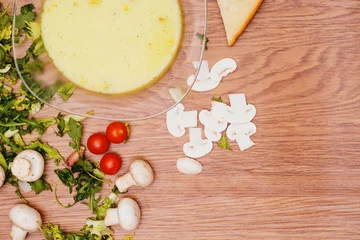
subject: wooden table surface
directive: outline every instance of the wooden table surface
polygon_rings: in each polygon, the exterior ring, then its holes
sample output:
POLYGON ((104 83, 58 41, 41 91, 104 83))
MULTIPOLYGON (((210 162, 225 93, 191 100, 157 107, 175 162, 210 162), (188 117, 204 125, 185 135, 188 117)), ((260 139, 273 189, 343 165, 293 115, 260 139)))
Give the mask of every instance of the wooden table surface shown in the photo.
MULTIPOLYGON (((136 231, 136 240, 164 239, 171 240, 310 239, 360 239, 360 33, 360 0, 337 1, 333 0, 265 0, 258 13, 243 35, 232 48, 227 47, 222 23, 215 0, 209 0, 209 48, 205 57, 211 64, 225 57, 233 57, 238 63, 239 69, 225 80, 216 91, 209 93, 191 93, 183 104, 189 109, 200 109, 209 108, 211 97, 219 93, 227 99, 226 94, 245 92, 249 102, 257 106, 258 114, 254 122, 258 127, 258 133, 252 138, 256 143, 255 147, 243 153, 239 151, 235 143, 230 143, 234 151, 224 151, 217 148, 209 155, 201 159, 204 169, 202 174, 195 177, 183 176, 176 170, 176 158, 183 156, 182 145, 188 138, 175 139, 166 131, 165 116, 132 124, 132 138, 127 145, 114 148, 125 159, 121 174, 126 171, 131 160, 138 157, 148 160, 155 169, 156 179, 153 185, 145 190, 133 189, 126 195, 136 199, 141 206, 143 215, 140 227, 136 231)), ((26 194, 28 201, 41 212, 44 221, 59 224, 65 231, 77 231, 83 226, 85 219, 90 216, 88 208, 80 204, 70 209, 63 209, 57 205, 51 192, 46 192, 38 196, 26 194)), ((12 205, 22 202, 15 196, 13 187, 7 185, 0 190, 0 240, 9 239, 10 224, 7 215, 12 205)), ((67 139, 61 140, 50 131, 43 139, 58 148, 65 157, 71 152, 67 139)), ((92 133, 104 130, 108 122, 89 119, 84 122, 85 127, 84 140, 92 133)), ((52 185, 58 180, 53 173, 55 166, 48 162, 46 173, 52 185)), ((53 117, 57 112, 46 107, 40 115, 53 117)), ((62 202, 70 202, 71 198, 64 189, 60 193, 62 202)), ((116 226, 116 239, 121 239, 127 234, 116 226)), ((42 239, 41 234, 33 233, 27 239, 42 239)), ((106 184, 103 193, 108 193, 112 186, 106 184)))

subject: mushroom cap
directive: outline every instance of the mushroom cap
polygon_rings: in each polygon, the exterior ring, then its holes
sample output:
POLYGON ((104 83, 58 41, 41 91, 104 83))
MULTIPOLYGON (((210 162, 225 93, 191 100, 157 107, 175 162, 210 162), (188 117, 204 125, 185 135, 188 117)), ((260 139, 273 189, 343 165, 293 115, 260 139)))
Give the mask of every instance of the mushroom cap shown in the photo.
POLYGON ((151 168, 150 164, 143 160, 136 160, 131 163, 129 171, 135 182, 137 186, 144 187, 151 185, 154 179, 154 175, 152 167, 151 168))
POLYGON ((204 156, 208 154, 212 151, 213 147, 213 142, 207 139, 204 139, 200 142, 202 143, 194 144, 190 142, 184 144, 183 149, 185 155, 191 158, 199 158, 204 156))
POLYGON ((250 104, 249 104, 241 111, 235 111, 235 109, 231 107, 227 107, 226 111, 224 111, 224 115, 223 115, 225 120, 230 123, 247 123, 252 121, 256 115, 257 111, 254 105, 250 104))
POLYGON ((177 161, 177 168, 180 173, 187 175, 196 175, 201 173, 203 168, 200 162, 197 161, 193 159, 185 157, 181 158, 180 157, 177 161))
POLYGON ((43 156, 38 152, 33 150, 24 150, 15 157, 12 168, 12 173, 19 179, 23 181, 29 182, 33 182, 38 180, 39 179, 40 179, 43 174, 44 170, 44 165, 45 165, 43 156), (22 164, 26 164, 26 161, 30 163, 30 171, 27 175, 21 173, 27 173, 27 172, 26 168, 22 168, 22 164), (20 173, 19 175, 20 171, 25 171, 20 173))
POLYGON ((0 186, 1 188, 3 184, 4 184, 6 176, 4 169, 0 166, 0 186))
POLYGON ((188 87, 189 86, 193 86, 192 89, 193 91, 202 92, 209 91, 215 89, 220 83, 220 81, 213 81, 210 76, 210 72, 209 68, 208 61, 204 60, 201 63, 201 68, 200 66, 200 62, 193 62, 193 65, 195 69, 196 70, 200 69, 196 79, 195 75, 191 75, 187 80, 188 87))
POLYGON ((237 68, 237 64, 235 60, 230 58, 225 58, 215 63, 210 72, 210 75, 213 80, 216 81, 220 82, 222 79, 223 78, 227 76, 231 73, 235 71, 237 68))
POLYGON ((228 124, 227 123, 224 119, 215 113, 211 112, 207 110, 202 110, 199 115, 199 119, 202 124, 208 129, 213 131, 214 132, 220 132, 224 131, 227 127, 228 124))
POLYGON ((220 140, 222 136, 222 133, 220 132, 215 132, 211 130, 205 126, 204 130, 205 136, 208 139, 213 142, 216 142, 220 140))
POLYGON ((11 209, 9 213, 9 217, 13 224, 20 228, 29 232, 33 232, 37 230, 39 225, 40 227, 42 224, 42 219, 40 214, 36 209, 32 208, 25 204, 20 204, 16 205, 11 209))
POLYGON ((191 158, 199 158, 204 156, 211 152, 212 148, 213 148, 213 144, 210 140, 202 138, 202 129, 200 128, 190 128, 189 131, 189 135, 190 141, 184 144, 183 149, 185 155, 191 158))
POLYGON ((138 226, 140 222, 141 214, 140 208, 136 201, 130 198, 124 198, 119 202, 118 207, 118 213, 119 221, 121 228, 125 230, 126 231, 131 231, 135 230, 138 226))
POLYGON ((227 137, 231 140, 233 141, 236 140, 237 136, 245 135, 250 137, 251 136, 257 132, 257 128, 255 124, 251 122, 248 123, 242 124, 237 123, 231 124, 230 124, 226 132, 227 137))
POLYGON ((203 92, 210 91, 218 87, 220 83, 221 82, 213 81, 210 77, 207 79, 201 80, 198 78, 199 79, 195 79, 195 75, 191 75, 188 79, 187 82, 188 86, 192 86, 193 82, 194 84, 191 90, 198 92, 203 92))

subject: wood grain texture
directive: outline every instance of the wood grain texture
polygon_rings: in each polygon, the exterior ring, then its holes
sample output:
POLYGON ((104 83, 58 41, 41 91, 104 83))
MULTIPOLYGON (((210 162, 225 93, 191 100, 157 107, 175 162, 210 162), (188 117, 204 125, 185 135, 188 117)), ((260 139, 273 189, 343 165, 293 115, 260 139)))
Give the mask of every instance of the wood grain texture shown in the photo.
MULTIPOLYGON (((199 160, 204 164, 204 172, 196 177, 182 176, 177 172, 175 162, 182 154, 182 144, 187 141, 187 137, 176 139, 167 134, 164 117, 132 124, 133 134, 129 144, 112 147, 123 156, 124 164, 121 173, 125 173, 131 159, 140 157, 149 161, 156 171, 156 182, 146 190, 132 189, 127 195, 135 198, 140 204, 143 214, 142 222, 136 233, 135 240, 160 239, 172 240, 307 239, 360 239, 360 47, 360 0, 339 1, 325 0, 265 0, 254 19, 234 47, 228 49, 224 30, 215 0, 209 0, 209 48, 205 57, 211 64, 224 57, 233 57, 238 63, 239 69, 223 81, 219 88, 209 93, 191 93, 184 103, 187 109, 198 109, 209 108, 211 96, 224 95, 227 102, 226 93, 246 92, 249 102, 257 106, 258 114, 254 122, 258 125, 258 132, 253 138, 257 145, 249 151, 240 153, 235 143, 230 143, 234 151, 222 151, 217 148, 209 155, 199 160)), ((65 231, 80 230, 90 212, 81 204, 71 209, 62 209, 56 204, 51 192, 36 196, 30 194, 26 195, 32 206, 38 208, 46 221, 60 224, 65 231)), ((20 202, 15 195, 12 187, 6 186, 0 189, 0 239, 9 239, 10 223, 6 215, 13 205, 20 202)), ((67 141, 56 138, 51 129, 44 139, 57 148, 66 156, 70 153, 67 141)), ((85 139, 93 132, 104 130, 108 122, 89 119, 85 123, 85 139)), ((58 181, 53 173, 55 166, 51 162, 47 166, 47 175, 51 183, 58 181)), ((116 239, 121 239, 126 233, 115 226, 116 239)), ((52 116, 57 112, 47 107, 41 115, 52 116)), ((62 201, 72 201, 65 191, 60 191, 62 201)), ((28 239, 42 239, 40 233, 33 233, 28 239)), ((110 185, 104 188, 104 195, 111 189, 110 185)))

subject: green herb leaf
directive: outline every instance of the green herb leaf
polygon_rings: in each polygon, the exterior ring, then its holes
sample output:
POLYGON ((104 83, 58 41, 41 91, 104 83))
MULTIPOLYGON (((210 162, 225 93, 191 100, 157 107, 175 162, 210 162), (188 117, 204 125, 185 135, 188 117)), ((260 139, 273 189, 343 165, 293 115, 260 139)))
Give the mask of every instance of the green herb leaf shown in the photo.
POLYGON ((135 236, 135 234, 131 234, 126 236, 125 235, 124 240, 132 240, 135 236))
POLYGON ((28 203, 27 201, 22 195, 20 191, 17 179, 13 176, 12 177, 11 172, 7 178, 7 182, 16 188, 15 193, 18 197, 26 203, 28 203))
POLYGON ((94 207, 94 211, 96 215, 96 220, 104 220, 105 216, 108 209, 114 207, 114 205, 110 198, 106 197, 103 201, 101 205, 100 206, 96 206, 94 207))
POLYGON ((69 143, 70 146, 76 150, 79 151, 81 146, 80 143, 82 135, 82 125, 78 122, 72 118, 70 118, 68 123, 67 126, 69 129, 68 134, 73 141, 74 142, 69 143))
POLYGON ((60 112, 57 117, 58 121, 57 128, 58 128, 58 132, 56 132, 56 135, 62 137, 63 137, 65 133, 66 123, 62 114, 60 112))
POLYGON ((219 97, 214 97, 210 99, 213 101, 214 101, 223 103, 222 97, 220 95, 219 97))
POLYGON ((26 22, 33 22, 35 19, 35 8, 33 4, 27 4, 21 8, 21 14, 17 16, 16 17, 16 22, 15 24, 16 28, 20 29, 24 29, 26 26, 26 22))
POLYGON ((2 153, 0 151, 0 165, 6 173, 7 169, 8 171, 8 165, 2 153))
POLYGON ((58 95, 63 101, 67 101, 72 95, 76 89, 76 85, 70 82, 68 82, 60 87, 57 92, 58 95))
POLYGON ((228 141, 225 135, 223 135, 218 143, 217 142, 218 147, 222 148, 220 149, 231 150, 231 149, 228 142, 228 141))
MULTIPOLYGON (((196 36, 200 39, 203 44, 204 41, 204 34, 197 33, 196 36)), ((205 43, 205 50, 208 50, 208 46, 207 45, 209 41, 209 40, 206 36, 205 43)))
POLYGON ((64 185, 68 187, 70 193, 72 192, 74 187, 76 189, 76 193, 73 198, 75 203, 82 201, 89 198, 89 203, 87 204, 93 212, 95 206, 97 205, 100 200, 95 198, 95 194, 96 194, 101 190, 102 186, 102 179, 93 176, 94 172, 98 171, 102 173, 101 171, 97 169, 95 165, 91 161, 81 159, 75 163, 71 169, 55 170, 55 172, 64 185))
POLYGON ((117 195, 121 194, 121 193, 118 189, 116 185, 115 185, 112 190, 112 193, 115 193, 117 195))
POLYGON ((46 224, 41 229, 41 231, 46 238, 48 240, 67 240, 66 236, 65 236, 64 232, 61 231, 58 225, 54 225, 50 223, 46 224))
POLYGON ((68 169, 66 168, 62 170, 58 169, 56 169, 55 172, 56 174, 63 184, 69 188, 69 193, 71 194, 73 190, 73 188, 76 184, 76 182, 72 172, 68 169))
POLYGON ((42 143, 38 140, 34 142, 32 142, 27 146, 24 147, 24 149, 28 149, 35 150, 41 153, 43 153, 42 154, 46 160, 54 160, 55 164, 57 165, 61 162, 59 161, 63 161, 64 159, 60 154, 57 149, 56 149, 52 147, 47 143, 42 143))
POLYGON ((42 177, 38 180, 34 182, 30 182, 29 184, 30 184, 32 190, 35 191, 36 194, 40 194, 43 191, 47 190, 51 190, 51 188, 49 184, 45 181, 45 177, 44 176, 42 177))

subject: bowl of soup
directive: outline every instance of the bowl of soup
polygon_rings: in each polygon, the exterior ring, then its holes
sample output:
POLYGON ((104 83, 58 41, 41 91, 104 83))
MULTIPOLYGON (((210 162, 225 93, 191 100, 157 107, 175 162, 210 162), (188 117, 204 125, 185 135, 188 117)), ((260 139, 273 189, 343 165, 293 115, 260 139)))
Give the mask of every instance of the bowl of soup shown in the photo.
POLYGON ((27 1, 15 0, 15 9, 31 2, 35 7, 37 23, 33 27, 39 36, 30 43, 19 46, 14 43, 14 54, 16 59, 21 59, 25 53, 24 46, 40 44, 43 51, 36 58, 37 62, 41 61, 41 70, 32 72, 32 81, 28 80, 20 66, 16 64, 19 75, 27 89, 47 104, 64 112, 95 118, 126 121, 148 119, 164 113, 178 104, 192 89, 187 84, 188 77, 198 72, 193 65, 194 61, 201 62, 205 47, 207 15, 207 0, 71 0, 67 1, 49 0, 39 0, 27 1), (38 89, 34 91, 33 83, 45 91, 57 92, 50 98, 43 97, 38 89), (175 99, 170 91, 175 89, 178 95, 175 99))

